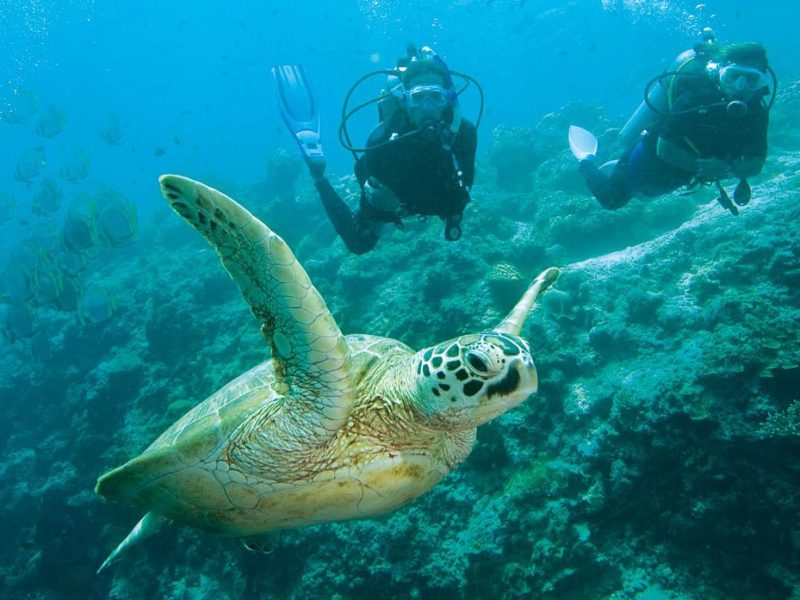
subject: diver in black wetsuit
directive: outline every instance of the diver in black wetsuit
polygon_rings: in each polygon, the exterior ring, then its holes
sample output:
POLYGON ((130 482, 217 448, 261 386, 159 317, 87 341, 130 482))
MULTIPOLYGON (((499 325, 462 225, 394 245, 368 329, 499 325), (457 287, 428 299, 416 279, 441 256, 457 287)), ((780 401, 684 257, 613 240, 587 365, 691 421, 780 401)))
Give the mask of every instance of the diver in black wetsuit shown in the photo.
POLYGON ((358 206, 353 212, 325 177, 326 162, 321 152, 305 153, 306 160, 328 217, 349 250, 356 254, 364 254, 376 246, 383 225, 390 222, 402 228, 402 218, 409 216, 438 216, 445 222, 444 235, 450 242, 460 238, 462 213, 470 199, 469 192, 473 183, 477 136, 475 125, 461 117, 457 93, 447 66, 430 48, 424 47, 418 52, 411 46, 408 57, 389 79, 394 79, 394 86, 383 98, 379 105, 381 120, 372 132, 355 166, 355 173, 362 190, 358 206))
POLYGON ((627 149, 619 159, 598 167, 595 161, 596 141, 584 129, 571 128, 570 141, 574 154, 581 160, 579 168, 590 190, 604 208, 615 210, 625 205, 635 195, 656 196, 671 192, 682 186, 700 183, 716 183, 720 193, 719 203, 736 215, 738 211, 719 181, 731 177, 740 179, 733 198, 738 206, 746 205, 750 198, 750 187, 746 180, 760 172, 767 154, 768 111, 775 96, 775 76, 769 68, 765 49, 757 43, 733 44, 718 48, 710 41, 680 55, 671 69, 648 85, 645 101, 622 130, 621 137, 627 149))

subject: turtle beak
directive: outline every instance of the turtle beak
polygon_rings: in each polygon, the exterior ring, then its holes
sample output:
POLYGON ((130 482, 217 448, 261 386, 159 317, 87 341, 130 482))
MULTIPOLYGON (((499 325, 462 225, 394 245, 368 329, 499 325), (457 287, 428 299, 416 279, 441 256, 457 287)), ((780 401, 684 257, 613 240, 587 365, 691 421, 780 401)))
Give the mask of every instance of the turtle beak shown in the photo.
POLYGON ((519 382, 516 390, 521 394, 525 394, 525 398, 538 392, 538 374, 532 357, 528 356, 523 358, 519 358, 510 368, 516 369, 519 375, 519 382))
POLYGON ((487 387, 486 394, 482 402, 485 412, 482 416, 481 422, 485 422, 519 405, 538 390, 538 375, 531 356, 523 357, 515 357, 510 363, 507 371, 503 378, 494 382, 487 387))

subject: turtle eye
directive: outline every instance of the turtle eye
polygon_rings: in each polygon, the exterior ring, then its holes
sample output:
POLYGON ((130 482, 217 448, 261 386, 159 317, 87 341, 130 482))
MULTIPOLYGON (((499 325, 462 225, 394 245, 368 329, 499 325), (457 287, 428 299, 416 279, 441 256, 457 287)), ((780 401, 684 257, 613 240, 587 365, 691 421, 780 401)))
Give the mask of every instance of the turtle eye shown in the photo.
POLYGON ((483 357, 477 353, 470 351, 466 352, 466 360, 476 373, 481 374, 488 374, 489 370, 487 365, 483 357))

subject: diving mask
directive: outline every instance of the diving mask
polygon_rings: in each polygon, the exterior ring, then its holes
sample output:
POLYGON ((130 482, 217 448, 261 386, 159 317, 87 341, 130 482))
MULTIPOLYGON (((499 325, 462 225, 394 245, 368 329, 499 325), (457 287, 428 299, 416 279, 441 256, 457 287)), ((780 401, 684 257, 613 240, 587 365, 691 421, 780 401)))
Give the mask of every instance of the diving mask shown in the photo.
POLYGON ((732 95, 741 94, 751 94, 763 89, 769 90, 769 84, 766 74, 757 68, 739 65, 734 62, 721 68, 719 72, 719 81, 723 91, 732 95))
POLYGON ((419 109, 423 108, 427 109, 442 108, 446 107, 450 100, 450 95, 447 89, 438 85, 422 85, 415 86, 405 92, 406 103, 409 109, 419 109))

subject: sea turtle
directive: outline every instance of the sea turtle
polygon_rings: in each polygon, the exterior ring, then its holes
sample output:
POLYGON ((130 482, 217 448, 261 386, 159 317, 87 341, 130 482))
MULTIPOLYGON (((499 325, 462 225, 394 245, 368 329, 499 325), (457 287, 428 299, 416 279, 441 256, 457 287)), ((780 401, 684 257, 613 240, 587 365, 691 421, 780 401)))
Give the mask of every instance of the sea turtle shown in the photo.
POLYGON ((466 335, 417 351, 394 339, 365 335, 343 335, 315 287, 283 239, 228 196, 201 183, 172 174, 160 177, 161 190, 174 210, 199 231, 216 250, 260 324, 273 357, 236 378, 188 412, 161 435, 142 454, 99 478, 95 491, 106 499, 133 503, 148 512, 98 570, 102 570, 126 550, 172 521, 256 544, 266 532, 325 522, 370 517, 390 512, 429 490, 470 454, 477 427, 520 403, 537 391, 537 375, 527 342, 518 335, 537 295, 554 281, 560 272, 552 267, 539 275, 505 319, 484 333, 466 335))

